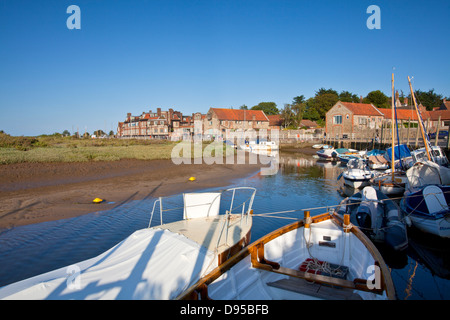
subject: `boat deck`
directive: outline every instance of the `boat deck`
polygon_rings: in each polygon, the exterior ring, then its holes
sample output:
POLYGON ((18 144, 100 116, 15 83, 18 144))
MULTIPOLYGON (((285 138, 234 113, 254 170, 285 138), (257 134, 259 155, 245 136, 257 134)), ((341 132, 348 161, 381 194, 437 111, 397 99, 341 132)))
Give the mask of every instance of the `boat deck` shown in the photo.
POLYGON ((240 214, 230 214, 228 220, 226 215, 221 215, 208 218, 199 218, 183 220, 159 226, 159 228, 166 229, 175 233, 181 234, 194 241, 212 252, 214 252, 217 247, 218 255, 238 243, 250 233, 252 225, 252 219, 251 215, 244 215, 243 219, 240 214), (227 224, 228 222, 228 233, 226 224, 227 224))

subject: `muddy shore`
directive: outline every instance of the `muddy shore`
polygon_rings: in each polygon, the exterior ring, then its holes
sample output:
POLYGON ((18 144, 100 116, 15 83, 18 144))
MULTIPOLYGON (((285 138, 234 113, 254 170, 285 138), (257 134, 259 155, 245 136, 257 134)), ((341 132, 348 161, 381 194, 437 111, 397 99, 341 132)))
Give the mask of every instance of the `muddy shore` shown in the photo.
POLYGON ((104 162, 46 163, 24 163, 0 166, 0 229, 61 219, 69 218, 92 212, 107 210, 124 204, 133 200, 137 200, 153 197, 164 196, 208 188, 227 186, 235 179, 251 176, 259 172, 261 165, 253 164, 217 164, 213 165, 201 164, 184 164, 176 165, 170 160, 131 160, 104 162), (92 203, 95 198, 105 199, 104 203, 98 204, 92 203), (189 181, 189 177, 195 177, 196 181, 189 181))

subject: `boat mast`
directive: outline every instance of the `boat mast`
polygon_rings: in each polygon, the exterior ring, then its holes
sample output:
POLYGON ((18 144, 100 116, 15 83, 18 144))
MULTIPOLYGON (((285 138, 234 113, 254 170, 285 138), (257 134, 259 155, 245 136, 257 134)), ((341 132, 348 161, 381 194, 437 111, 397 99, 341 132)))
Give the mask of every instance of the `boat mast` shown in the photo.
POLYGON ((392 132, 392 155, 391 160, 392 164, 391 165, 392 177, 392 181, 395 181, 394 173, 395 169, 395 157, 394 159, 395 153, 395 143, 394 145, 395 128, 394 128, 396 124, 394 120, 394 95, 395 97, 394 88, 394 75, 392 72, 392 82, 391 80, 392 86, 392 107, 391 105, 392 111, 392 120, 391 124, 392 132))
POLYGON ((417 114, 418 120, 419 125, 421 130, 422 136, 424 142, 425 148, 427 155, 429 161, 432 161, 429 150, 428 139, 426 139, 422 119, 419 111, 417 105, 411 82, 410 79, 409 75, 408 77, 408 80, 411 93, 411 94, 415 108, 417 114))

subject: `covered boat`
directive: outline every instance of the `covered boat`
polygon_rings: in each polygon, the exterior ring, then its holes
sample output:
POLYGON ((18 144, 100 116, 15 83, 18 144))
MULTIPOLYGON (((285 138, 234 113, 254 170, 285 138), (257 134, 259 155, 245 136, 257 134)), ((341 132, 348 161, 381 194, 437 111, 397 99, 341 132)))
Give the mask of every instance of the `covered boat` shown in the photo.
POLYGON ((414 226, 423 231, 434 234, 441 237, 450 238, 450 211, 449 207, 450 195, 450 169, 439 165, 431 161, 418 161, 406 172, 408 179, 408 185, 404 195, 401 201, 401 207, 410 218, 414 226))
POLYGON ((394 250, 399 251, 406 249, 408 245, 407 228, 407 221, 397 203, 389 198, 383 193, 368 185, 361 191, 343 200, 335 210, 339 215, 350 214, 350 219, 351 223, 358 226, 369 238, 375 242, 380 242, 385 243, 394 250))
POLYGON ((368 238, 356 227, 350 224, 348 214, 343 219, 335 213, 326 213, 311 217, 306 210, 305 218, 270 233, 243 249, 224 263, 202 278, 176 299, 258 300, 333 299, 395 299, 395 291, 390 272, 378 250, 368 238))
POLYGON ((0 288, 0 299, 38 300, 43 299, 56 300, 111 299, 173 299, 236 252, 249 243, 252 223, 251 210, 256 190, 252 188, 234 188, 219 192, 195 193, 183 194, 184 206, 180 207, 182 220, 150 228, 156 207, 159 203, 160 219, 162 224, 163 212, 173 209, 163 206, 163 200, 172 197, 160 198, 155 201, 148 228, 138 230, 116 245, 99 256, 0 288), (231 207, 224 214, 220 214, 221 199, 224 193, 231 194, 231 207), (245 201, 239 206, 237 200, 237 192, 245 192, 245 201), (238 214, 230 213, 236 207, 241 207, 238 214))

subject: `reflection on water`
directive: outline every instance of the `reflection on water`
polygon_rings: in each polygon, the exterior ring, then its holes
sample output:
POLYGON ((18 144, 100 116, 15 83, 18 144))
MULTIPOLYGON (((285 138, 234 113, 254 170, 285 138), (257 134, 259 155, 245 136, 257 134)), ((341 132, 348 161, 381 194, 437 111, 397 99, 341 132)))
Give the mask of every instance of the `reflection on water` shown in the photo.
MULTIPOLYGON (((14 228, 0 234, 0 286, 75 263, 98 255, 118 243, 136 230, 147 227, 153 204, 152 198, 128 203, 112 210, 80 216, 75 218, 14 228)), ((345 167, 333 162, 317 160, 311 156, 294 153, 280 153, 278 174, 268 176, 259 174, 235 181, 234 186, 247 186, 256 188, 257 192, 253 206, 255 215, 252 232, 252 241, 280 227, 303 217, 303 210, 309 209, 313 215, 325 212, 328 207, 335 206, 346 196, 352 194, 355 190, 344 189, 342 181, 337 179, 345 167), (272 217, 262 217, 257 215, 278 212, 272 217)), ((378 247, 391 271, 398 299, 450 299, 450 240, 437 238, 412 228, 408 231, 410 245, 405 253, 393 252, 378 244, 378 247)), ((169 211, 164 217, 165 223, 179 219, 180 215, 169 211)))

